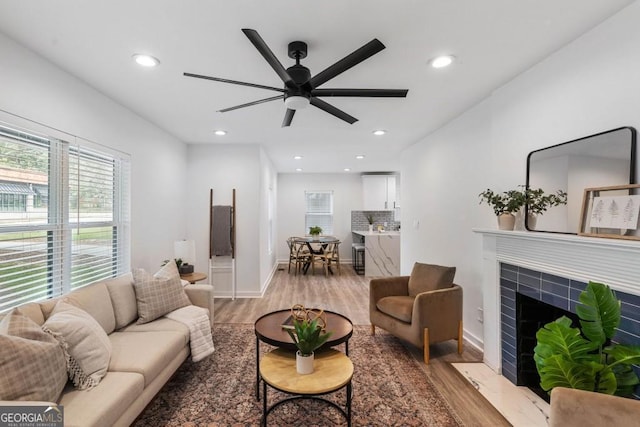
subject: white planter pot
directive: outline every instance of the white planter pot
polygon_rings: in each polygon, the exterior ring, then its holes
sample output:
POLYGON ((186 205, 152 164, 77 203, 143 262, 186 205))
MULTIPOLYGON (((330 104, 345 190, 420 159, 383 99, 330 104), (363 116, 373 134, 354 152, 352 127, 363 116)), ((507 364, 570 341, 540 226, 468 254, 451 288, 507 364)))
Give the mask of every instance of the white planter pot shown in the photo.
POLYGON ((529 214, 527 218, 527 225, 529 230, 535 230, 536 228, 537 220, 537 216, 533 214, 529 214))
POLYGON ((368 231, 371 232, 373 232, 373 226, 371 223, 368 227, 368 231))
POLYGON ((296 368, 298 373, 304 375, 313 373, 314 369, 314 354, 307 356, 302 356, 298 350, 296 353, 296 368))
POLYGON ((511 231, 514 229, 515 223, 515 217, 513 214, 507 213, 509 214, 502 214, 497 217, 498 221, 498 226, 499 230, 507 230, 511 231))

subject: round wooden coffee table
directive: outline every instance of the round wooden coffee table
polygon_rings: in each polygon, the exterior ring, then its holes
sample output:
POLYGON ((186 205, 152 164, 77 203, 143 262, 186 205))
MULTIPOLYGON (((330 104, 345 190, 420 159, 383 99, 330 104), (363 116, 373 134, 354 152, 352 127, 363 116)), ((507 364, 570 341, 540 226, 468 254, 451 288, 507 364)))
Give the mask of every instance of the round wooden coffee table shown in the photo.
POLYGON ((315 352, 314 372, 306 375, 299 375, 296 370, 296 357, 294 352, 280 348, 266 353, 260 363, 259 371, 263 381, 263 410, 262 425, 266 427, 268 414, 280 405, 293 400, 306 399, 320 400, 336 408, 347 419, 347 425, 351 427, 351 416, 352 380, 354 369, 352 362, 347 355, 333 348, 315 352), (294 396, 280 400, 268 407, 267 402, 267 385, 277 390, 294 396), (346 387, 346 403, 344 408, 333 401, 318 396, 335 392, 346 387))
MULTIPOLYGON (((266 314, 260 317, 254 324, 254 329, 256 336, 256 398, 259 400, 260 387, 259 389, 260 378, 259 369, 260 359, 259 342, 262 341, 273 346, 293 351, 295 352, 297 349, 287 332, 282 327, 291 314, 290 309, 285 309, 266 314)), ((331 336, 321 349, 333 347, 344 343, 346 356, 349 354, 348 342, 353 333, 353 324, 348 318, 340 314, 329 311, 325 311, 326 317, 326 332, 332 332, 331 336)))

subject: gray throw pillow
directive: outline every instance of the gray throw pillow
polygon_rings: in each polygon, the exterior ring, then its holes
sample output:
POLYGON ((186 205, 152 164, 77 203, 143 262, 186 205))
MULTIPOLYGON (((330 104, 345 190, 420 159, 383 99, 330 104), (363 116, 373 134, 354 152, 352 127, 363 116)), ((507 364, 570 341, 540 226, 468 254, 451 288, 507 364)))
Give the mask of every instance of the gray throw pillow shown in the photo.
POLYGON ((141 324, 150 322, 168 313, 177 309, 191 304, 183 288, 179 274, 174 262, 170 262, 175 270, 175 274, 168 274, 167 270, 173 270, 171 266, 161 269, 155 276, 142 269, 133 269, 134 287, 139 317, 136 323, 141 324))
POLYGON ((43 331, 39 325, 15 309, 0 320, 0 400, 28 400, 56 402, 68 380, 65 354, 59 341, 51 335, 43 331))
POLYGON ((453 286, 453 282, 456 270, 456 267, 449 267, 429 264, 415 263, 408 283, 408 291, 410 296, 414 296, 424 292, 447 288, 453 286))

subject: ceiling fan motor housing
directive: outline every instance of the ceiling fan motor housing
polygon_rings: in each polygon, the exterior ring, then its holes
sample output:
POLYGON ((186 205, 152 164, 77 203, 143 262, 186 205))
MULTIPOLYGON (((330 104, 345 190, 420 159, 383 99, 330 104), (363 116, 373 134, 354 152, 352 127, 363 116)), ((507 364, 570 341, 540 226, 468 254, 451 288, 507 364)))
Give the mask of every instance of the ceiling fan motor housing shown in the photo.
POLYGON ((288 56, 293 59, 304 59, 307 55, 308 48, 306 43, 301 41, 293 41, 288 44, 288 56))

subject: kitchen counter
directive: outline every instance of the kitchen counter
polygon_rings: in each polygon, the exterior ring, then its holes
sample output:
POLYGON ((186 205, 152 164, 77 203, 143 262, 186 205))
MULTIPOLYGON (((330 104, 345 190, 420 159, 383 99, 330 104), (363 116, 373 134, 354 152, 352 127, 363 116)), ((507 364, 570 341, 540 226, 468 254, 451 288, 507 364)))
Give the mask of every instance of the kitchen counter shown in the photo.
POLYGON ((352 233, 360 235, 365 237, 368 236, 378 236, 383 235, 396 236, 400 236, 400 232, 398 231, 386 231, 382 232, 374 231, 371 232, 367 230, 365 231, 353 231, 352 229, 352 233))
POLYGON ((351 231, 353 233, 364 237, 365 249, 365 276, 379 277, 400 276, 400 231, 373 232, 365 231, 351 231))

